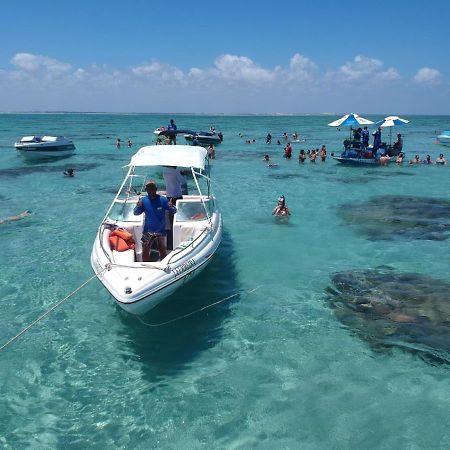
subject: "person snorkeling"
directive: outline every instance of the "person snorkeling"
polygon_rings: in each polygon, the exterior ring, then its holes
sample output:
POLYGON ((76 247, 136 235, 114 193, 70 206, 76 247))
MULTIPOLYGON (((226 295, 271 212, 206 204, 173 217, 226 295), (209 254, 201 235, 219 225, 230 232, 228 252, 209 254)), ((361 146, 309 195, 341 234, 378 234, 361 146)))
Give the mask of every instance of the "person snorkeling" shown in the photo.
POLYGON ((278 198, 278 200, 277 204, 275 207, 272 212, 272 216, 273 215, 277 217, 287 217, 291 214, 289 209, 286 204, 284 195, 283 195, 278 198))

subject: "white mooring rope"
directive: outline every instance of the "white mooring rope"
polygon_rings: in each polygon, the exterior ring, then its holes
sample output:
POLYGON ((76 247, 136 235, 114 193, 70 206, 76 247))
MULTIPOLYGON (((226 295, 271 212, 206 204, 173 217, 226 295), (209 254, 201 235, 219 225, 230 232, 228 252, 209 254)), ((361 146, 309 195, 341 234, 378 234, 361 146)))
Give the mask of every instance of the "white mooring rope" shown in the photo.
POLYGON ((250 294, 254 292, 262 286, 258 286, 252 290, 246 291, 241 291, 219 300, 215 302, 193 311, 184 315, 176 317, 168 321, 156 324, 148 323, 144 321, 138 316, 137 317, 140 322, 144 325, 151 327, 158 327, 166 325, 188 317, 211 307, 219 304, 244 293, 250 294))
POLYGON ((17 334, 11 338, 4 344, 0 348, 0 352, 2 351, 35 325, 48 315, 59 306, 67 300, 85 286, 104 271, 107 269, 102 269, 101 271, 95 274, 77 288, 57 303, 22 330, 17 334))

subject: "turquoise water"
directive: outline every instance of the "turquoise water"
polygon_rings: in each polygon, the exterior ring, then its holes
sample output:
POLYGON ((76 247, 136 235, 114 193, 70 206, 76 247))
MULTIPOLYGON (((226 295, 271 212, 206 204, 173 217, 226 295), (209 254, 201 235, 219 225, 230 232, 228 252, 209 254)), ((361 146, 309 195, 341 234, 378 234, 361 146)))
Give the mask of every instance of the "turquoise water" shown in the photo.
MULTIPOLYGON (((432 364, 399 349, 378 353, 338 321, 325 300, 325 291, 335 271, 390 266, 396 270, 424 274, 450 282, 448 268, 449 240, 370 240, 336 214, 340 205, 381 195, 428 196, 450 200, 448 184, 450 166, 421 166, 349 168, 332 161, 297 164, 298 144, 294 144, 294 158, 288 162, 282 158, 282 146, 265 146, 265 135, 298 132, 305 138, 304 149, 327 145, 329 151, 338 151, 349 130, 326 127, 337 116, 186 116, 66 114, 0 115, 0 218, 31 210, 31 217, 2 225, 0 343, 4 342, 91 277, 90 252, 96 230, 122 178, 121 168, 137 148, 153 141, 152 131, 173 117, 180 128, 207 129, 212 125, 224 132, 225 140, 217 149, 212 174, 223 215, 225 232, 221 247, 210 266, 201 275, 141 320, 122 311, 96 279, 0 354, 0 446, 7 448, 312 448, 447 448, 450 444, 450 396, 449 365, 432 364), (63 135, 74 140, 78 151, 71 158, 50 163, 26 164, 12 148, 17 137, 39 133, 63 135), (277 223, 270 214, 280 194, 284 194, 293 215, 288 224, 277 223), (197 314, 165 326, 151 327, 240 292, 238 296, 197 314), (115 138, 132 139, 134 147, 115 149, 115 138), (268 152, 279 167, 270 168, 260 159, 268 152), (61 174, 66 167, 75 167, 76 176, 68 179, 61 174)), ((434 144, 435 134, 449 127, 450 117, 410 116, 411 123, 401 128, 408 160, 416 153, 435 157, 446 148, 434 144)))

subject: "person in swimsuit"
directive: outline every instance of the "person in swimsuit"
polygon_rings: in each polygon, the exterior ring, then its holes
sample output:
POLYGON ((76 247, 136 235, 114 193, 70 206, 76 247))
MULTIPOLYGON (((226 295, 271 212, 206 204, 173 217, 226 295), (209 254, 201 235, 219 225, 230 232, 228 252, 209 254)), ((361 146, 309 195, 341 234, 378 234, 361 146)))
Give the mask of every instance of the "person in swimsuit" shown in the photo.
POLYGON ((278 202, 275 208, 273 209, 272 214, 273 215, 277 217, 286 217, 290 215, 291 214, 285 202, 285 198, 283 194, 282 196, 279 197, 278 202))

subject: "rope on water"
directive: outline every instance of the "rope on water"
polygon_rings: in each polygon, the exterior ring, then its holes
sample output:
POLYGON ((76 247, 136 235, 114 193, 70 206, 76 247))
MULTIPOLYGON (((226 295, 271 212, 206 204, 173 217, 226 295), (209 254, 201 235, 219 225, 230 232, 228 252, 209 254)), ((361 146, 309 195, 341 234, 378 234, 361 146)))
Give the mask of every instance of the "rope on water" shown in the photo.
POLYGON ((85 286, 91 281, 107 269, 106 268, 99 271, 101 272, 96 273, 77 288, 57 303, 26 327, 0 347, 0 352, 2 351, 35 325, 48 315, 59 306, 67 300, 85 286))
POLYGON ((255 288, 248 291, 241 291, 231 295, 227 297, 210 304, 186 314, 164 322, 156 324, 148 323, 144 321, 138 316, 137 317, 140 322, 145 325, 149 327, 158 327, 166 325, 183 319, 193 315, 197 313, 224 302, 230 299, 240 295, 243 293, 251 294, 261 287, 261 285, 255 288))

